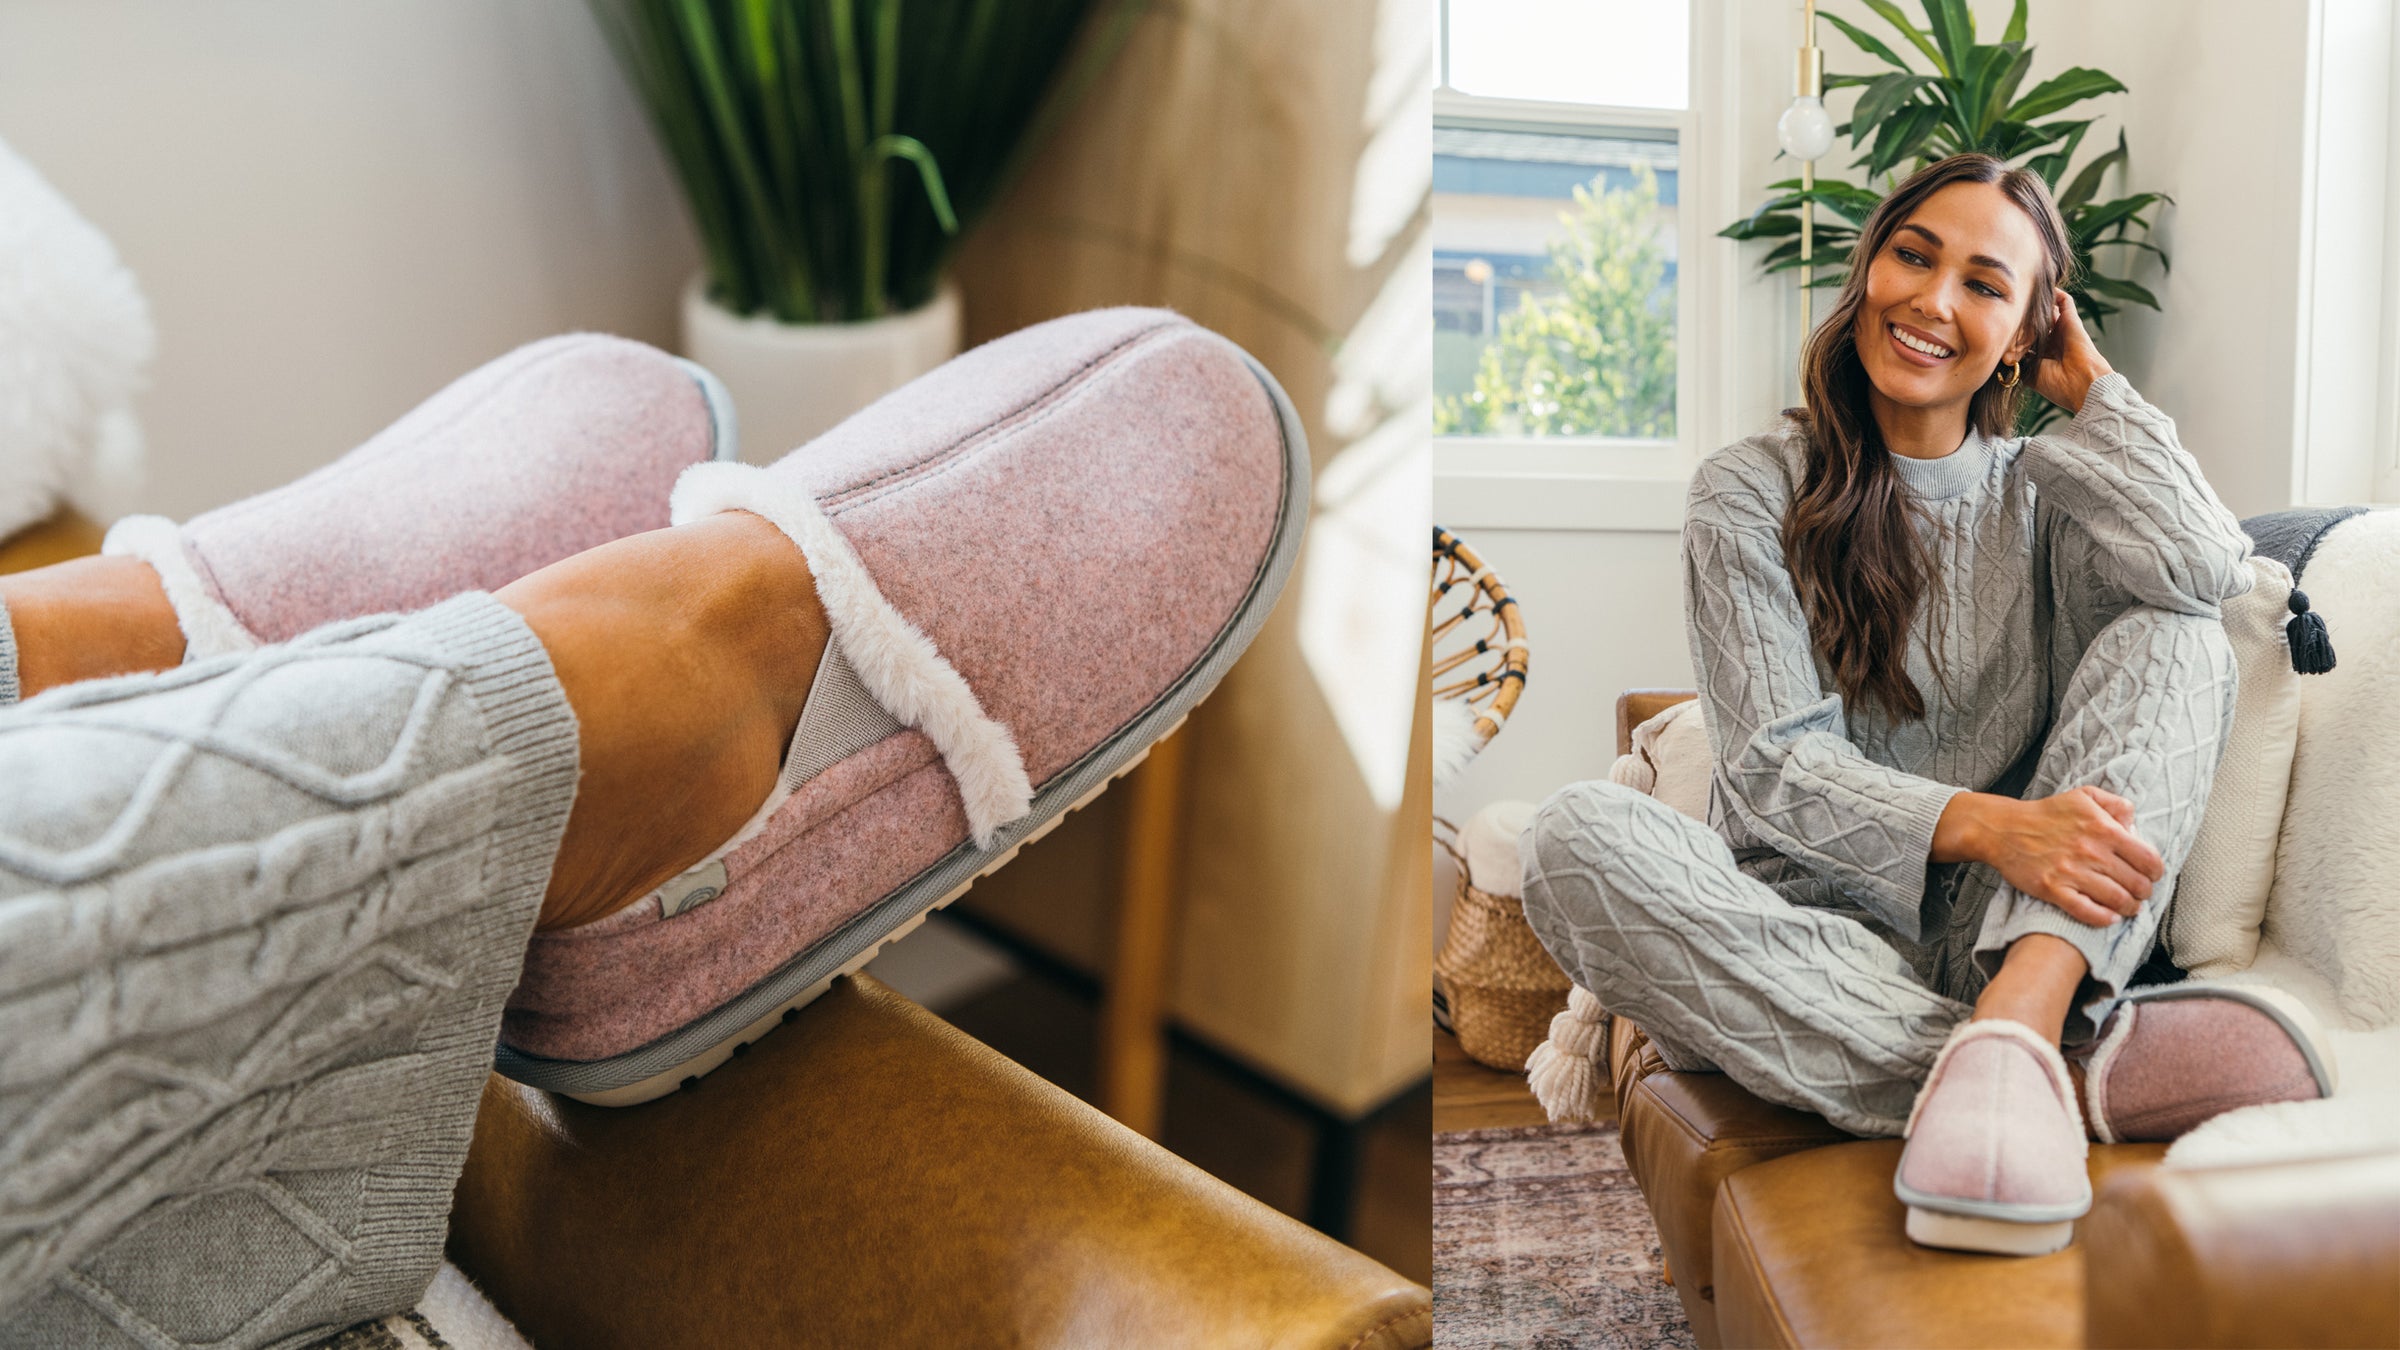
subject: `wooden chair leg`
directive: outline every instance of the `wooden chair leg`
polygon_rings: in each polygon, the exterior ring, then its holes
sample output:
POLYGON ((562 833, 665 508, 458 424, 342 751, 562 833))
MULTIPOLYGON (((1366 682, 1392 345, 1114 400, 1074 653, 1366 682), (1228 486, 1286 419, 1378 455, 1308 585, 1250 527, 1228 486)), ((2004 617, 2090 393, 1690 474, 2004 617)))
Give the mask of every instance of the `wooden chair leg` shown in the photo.
POLYGON ((1189 730, 1180 730, 1158 743, 1129 781, 1114 944, 1103 995, 1098 1082, 1099 1105, 1112 1117, 1147 1137, 1157 1138, 1162 1124, 1166 1059, 1165 1023, 1179 886, 1189 730))

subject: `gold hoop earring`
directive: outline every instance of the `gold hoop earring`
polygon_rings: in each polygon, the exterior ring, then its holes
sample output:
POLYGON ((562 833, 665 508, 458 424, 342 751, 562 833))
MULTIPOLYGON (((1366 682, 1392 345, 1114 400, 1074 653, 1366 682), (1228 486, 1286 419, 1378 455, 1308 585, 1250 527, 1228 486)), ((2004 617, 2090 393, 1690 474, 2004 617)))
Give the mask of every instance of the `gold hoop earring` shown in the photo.
POLYGON ((2007 378, 1998 379, 1999 386, 2004 389, 2015 389, 2021 377, 2021 361, 2009 363, 2007 378))

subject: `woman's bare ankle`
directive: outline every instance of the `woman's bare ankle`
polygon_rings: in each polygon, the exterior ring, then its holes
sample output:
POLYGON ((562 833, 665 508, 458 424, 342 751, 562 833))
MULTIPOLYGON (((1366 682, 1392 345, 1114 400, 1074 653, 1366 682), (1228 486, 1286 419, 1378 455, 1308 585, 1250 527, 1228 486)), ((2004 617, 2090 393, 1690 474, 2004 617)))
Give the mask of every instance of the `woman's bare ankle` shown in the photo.
POLYGON ((2024 1024, 2054 1043, 2062 1039, 2065 1020, 2089 968, 2087 960, 2071 943, 2050 934, 2036 933, 2017 939, 2004 955, 2001 967, 1978 997, 1972 1017, 1976 1019, 2003 1018, 2024 1024))
POLYGON ((538 926, 546 930, 594 922, 627 906, 693 865, 742 828, 770 793, 827 639, 827 624, 799 551, 775 527, 753 515, 733 513, 624 539, 556 564, 497 593, 542 639, 578 722, 583 772, 538 926))
POLYGON ((16 644, 20 696, 29 697, 60 685, 115 675, 166 670, 182 663, 186 640, 156 571, 133 557, 93 556, 0 577, 0 602, 6 605, 16 644))

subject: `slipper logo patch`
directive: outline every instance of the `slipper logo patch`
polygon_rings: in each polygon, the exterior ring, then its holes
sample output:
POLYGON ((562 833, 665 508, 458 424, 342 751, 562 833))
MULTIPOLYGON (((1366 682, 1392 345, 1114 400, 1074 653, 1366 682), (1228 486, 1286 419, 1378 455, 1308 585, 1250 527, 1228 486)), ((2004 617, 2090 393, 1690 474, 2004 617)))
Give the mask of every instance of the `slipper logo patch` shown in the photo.
POLYGON ((720 860, 683 874, 661 889, 662 917, 671 918, 716 898, 724 891, 728 880, 725 864, 720 860))

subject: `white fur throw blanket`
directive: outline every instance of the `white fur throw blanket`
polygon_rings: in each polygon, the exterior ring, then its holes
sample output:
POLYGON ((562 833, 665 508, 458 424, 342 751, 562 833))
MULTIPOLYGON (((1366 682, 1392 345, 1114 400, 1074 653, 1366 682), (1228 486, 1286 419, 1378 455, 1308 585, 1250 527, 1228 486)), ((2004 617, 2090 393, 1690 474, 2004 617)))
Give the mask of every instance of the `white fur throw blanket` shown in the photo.
POLYGON ((2400 510, 2377 510, 2350 517, 2327 532, 2299 582, 2328 626, 2339 659, 2334 671, 2302 678, 2297 743, 2262 940, 2294 956, 2324 979, 2353 1026, 2389 1026, 2400 1022, 2400 901, 2395 901, 2395 878, 2400 878, 2400 510))
POLYGON ((2327 1026, 2340 1083, 2330 1100, 2247 1108, 2211 1120, 2172 1146, 2167 1163, 2191 1168, 2400 1150, 2400 903, 2393 882, 2400 874, 2400 511, 2379 510, 2352 517, 2327 532, 2299 582, 2324 617, 2339 659, 2333 672, 2302 677, 2297 744, 2257 960, 2222 982, 2264 984, 2302 998, 2327 1026))
POLYGON ((48 516, 65 496, 83 498, 97 514, 112 515, 126 506, 140 475, 142 439, 132 408, 156 344, 151 315, 138 286, 108 240, 5 143, 0 143, 0 539, 48 516))

